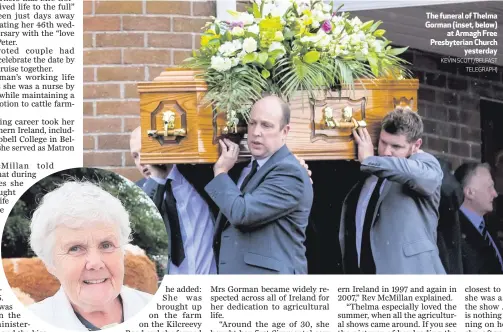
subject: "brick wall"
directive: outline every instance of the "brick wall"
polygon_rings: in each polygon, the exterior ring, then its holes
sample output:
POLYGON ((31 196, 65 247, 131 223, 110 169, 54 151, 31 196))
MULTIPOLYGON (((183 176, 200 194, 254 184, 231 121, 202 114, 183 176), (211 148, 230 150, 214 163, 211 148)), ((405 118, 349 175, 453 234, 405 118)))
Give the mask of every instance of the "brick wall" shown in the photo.
MULTIPOLYGON (((84 165, 109 168, 134 180, 139 177, 129 153, 129 134, 139 123, 139 100, 135 85, 141 81, 151 81, 166 67, 178 64, 190 54, 191 50, 199 47, 200 29, 209 18, 216 15, 215 1, 155 1, 151 0, 123 1, 95 1, 84 0, 84 165)), ((413 64, 414 75, 420 80, 418 107, 425 124, 424 146, 426 150, 450 160, 455 167, 465 160, 480 160, 481 154, 480 112, 479 105, 481 96, 503 100, 502 68, 496 73, 487 74, 469 73, 465 71, 466 65, 442 64, 440 60, 441 56, 416 50, 409 50, 404 57, 413 64)), ((237 10, 243 10, 245 1, 239 0, 237 10)))
POLYGON ((442 56, 417 50, 409 50, 403 57, 413 64, 412 68, 415 75, 420 81, 420 88, 418 94, 418 109, 424 120, 425 131, 424 146, 425 150, 449 160, 454 168, 466 161, 481 161, 481 134, 480 111, 480 97, 486 97, 503 101, 503 84, 502 75, 503 67, 498 67, 498 72, 485 73, 467 72, 466 67, 473 65, 461 64, 441 64, 442 56))
POLYGON ((135 181, 139 176, 129 152, 129 133, 139 125, 139 99, 136 89, 137 82, 153 80, 164 68, 176 65, 191 54, 191 50, 199 47, 201 27, 210 20, 209 16, 216 16, 215 1, 153 1, 149 0, 121 1, 94 1, 84 0, 84 7, 84 160, 84 165, 109 168, 135 181))

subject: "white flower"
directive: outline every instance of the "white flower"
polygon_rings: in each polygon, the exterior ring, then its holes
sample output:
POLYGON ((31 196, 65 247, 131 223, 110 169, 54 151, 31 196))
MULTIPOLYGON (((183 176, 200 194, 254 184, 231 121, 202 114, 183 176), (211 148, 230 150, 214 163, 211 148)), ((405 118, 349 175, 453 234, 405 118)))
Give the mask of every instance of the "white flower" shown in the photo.
POLYGON ((225 58, 218 56, 212 56, 211 61, 211 68, 212 68, 220 72, 226 71, 230 69, 232 67, 232 63, 230 59, 229 58, 225 58))
POLYGON ((244 34, 244 29, 240 27, 237 26, 232 29, 231 34, 235 36, 243 36, 244 34))
POLYGON ((267 3, 263 5, 262 12, 262 17, 266 17, 267 15, 271 14, 272 10, 275 8, 274 4, 268 3, 267 3))
MULTIPOLYGON (((247 54, 245 50, 242 50, 241 52, 236 55, 236 57, 240 60, 247 54)), ((244 44, 243 45, 244 47, 244 44)))
POLYGON ((316 47, 325 48, 329 46, 332 41, 332 40, 331 36, 326 34, 323 30, 319 30, 318 33, 319 40, 318 41, 315 45, 316 47))
POLYGON ((301 37, 300 41, 302 41, 300 42, 304 44, 310 42, 311 42, 311 37, 307 36, 302 36, 304 37, 301 37))
POLYGON ((242 42, 239 40, 233 40, 232 42, 234 46, 236 49, 237 50, 242 49, 242 42))
POLYGON ((240 12, 236 20, 236 21, 241 22, 246 26, 246 25, 250 25, 255 23, 255 19, 253 15, 245 12, 242 12, 241 14, 240 12))
POLYGON ((315 29, 320 27, 320 25, 319 21, 315 20, 314 19, 311 25, 314 29, 315 27, 315 29))
POLYGON ((337 36, 342 33, 344 29, 344 25, 337 25, 333 31, 332 32, 333 35, 336 36, 337 36))
POLYGON ((343 25, 344 23, 344 18, 340 16, 336 15, 331 18, 331 21, 336 25, 343 25))
POLYGON ((349 44, 350 38, 347 34, 344 34, 342 38, 340 39, 339 44, 343 46, 347 46, 348 42, 349 44))
POLYGON ((350 21, 351 25, 356 26, 358 26, 362 24, 362 21, 357 17, 355 17, 350 21))
POLYGON ((280 8, 282 11, 286 12, 292 5, 292 1, 290 0, 276 0, 275 2, 276 6, 280 8))
POLYGON ((323 4, 323 11, 326 12, 331 12, 332 10, 332 6, 331 6, 328 4, 323 4))
POLYGON ((279 56, 277 57, 279 58, 286 53, 286 51, 282 43, 278 42, 273 42, 269 47, 268 52, 270 53, 276 50, 281 50, 282 52, 283 53, 279 56))
POLYGON ((252 25, 247 28, 248 32, 253 33, 257 35, 258 35, 260 30, 258 25, 257 24, 253 24, 255 25, 252 25))
POLYGON ((312 13, 313 20, 318 21, 324 21, 326 19, 326 15, 320 10, 313 10, 312 13))
POLYGON ((350 43, 353 45, 359 45, 361 42, 358 34, 351 34, 350 39, 350 43))
POLYGON ((241 43, 239 40, 235 40, 231 42, 229 41, 225 42, 224 44, 219 47, 219 51, 222 55, 227 57, 230 56, 240 49, 242 48, 241 43))
POLYGON ((354 33, 355 32, 359 32, 362 24, 361 20, 357 17, 354 17, 353 19, 348 22, 352 25, 354 33))
POLYGON ((263 7, 262 14, 263 18, 270 14, 274 17, 283 17, 288 9, 292 6, 291 1, 289 0, 277 0, 273 2, 275 3, 270 2, 266 2, 263 7))
POLYGON ((275 33, 274 40, 277 41, 283 41, 284 39, 284 37, 282 31, 276 31, 275 33))
POLYGON ((235 57, 234 57, 230 59, 231 61, 231 66, 234 67, 238 65, 240 61, 240 59, 235 57))
POLYGON ((323 4, 318 2, 314 5, 313 9, 317 11, 319 11, 323 10, 323 4))
POLYGON ((344 47, 340 45, 336 45, 334 50, 332 52, 334 56, 338 56, 338 55, 342 54, 343 50, 344 52, 344 47))
POLYGON ((250 37, 246 38, 245 38, 243 42, 243 50, 248 53, 251 53, 257 50, 257 46, 258 46, 257 42, 254 38, 250 37))
POLYGON ((281 8, 275 6, 274 8, 273 6, 270 12, 271 16, 274 17, 282 17, 284 13, 285 12, 282 12, 281 8))
POLYGON ((370 44, 373 50, 377 53, 381 53, 383 49, 383 42, 378 40, 375 40, 370 44))

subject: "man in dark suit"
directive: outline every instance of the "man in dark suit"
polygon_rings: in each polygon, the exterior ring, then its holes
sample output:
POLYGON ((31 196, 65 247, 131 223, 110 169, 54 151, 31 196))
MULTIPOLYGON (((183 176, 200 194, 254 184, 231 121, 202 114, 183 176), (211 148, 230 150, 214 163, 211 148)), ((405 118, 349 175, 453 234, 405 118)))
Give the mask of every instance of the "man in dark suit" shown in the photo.
POLYGON ((409 109, 396 109, 386 115, 382 122, 378 148, 378 156, 374 156, 374 150, 372 140, 367 130, 359 128, 353 132, 358 148, 358 159, 361 163, 361 171, 367 175, 365 180, 361 181, 350 191, 343 205, 339 236, 345 273, 382 274, 445 274, 437 246, 437 235, 438 211, 442 173, 440 166, 435 157, 421 150, 423 126, 420 116, 409 109))
POLYGON ((497 196, 490 170, 490 165, 472 162, 461 165, 455 172, 455 177, 461 184, 463 188, 464 200, 460 210, 460 220, 462 236, 461 248, 464 274, 498 274, 503 272, 503 262, 501 253, 495 237, 488 231, 484 216, 493 210, 493 201, 497 196))
POLYGON ((236 184, 229 174, 235 165, 239 154, 239 146, 227 139, 220 141, 222 153, 214 167, 214 179, 206 186, 206 190, 220 210, 217 220, 214 241, 214 246, 219 272, 223 274, 307 274, 306 250, 304 245, 306 229, 313 199, 313 190, 308 174, 284 144, 289 130, 290 110, 288 104, 276 97, 270 96, 257 101, 252 108, 248 125, 248 144, 253 160, 241 171, 236 184))
POLYGON ((437 243, 439 250, 439 254, 447 274, 461 274, 463 270, 461 250, 461 229, 459 217, 459 211, 464 199, 462 186, 451 172, 451 165, 446 161, 438 158, 440 164, 443 172, 443 176, 441 188, 441 196, 439 210, 439 219, 437 231, 437 243))

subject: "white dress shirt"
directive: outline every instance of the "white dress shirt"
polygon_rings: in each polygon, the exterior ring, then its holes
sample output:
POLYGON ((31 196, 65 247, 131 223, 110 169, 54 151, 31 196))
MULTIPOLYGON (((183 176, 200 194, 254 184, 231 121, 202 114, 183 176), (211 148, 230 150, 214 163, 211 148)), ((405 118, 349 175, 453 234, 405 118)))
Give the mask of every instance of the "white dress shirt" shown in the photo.
POLYGON ((185 258, 177 268, 171 261, 169 268, 169 274, 216 274, 216 265, 212 246, 214 227, 213 219, 208 205, 195 189, 184 177, 174 164, 166 179, 151 177, 160 184, 165 184, 168 178, 172 180, 171 184, 176 203, 180 224, 180 228, 185 254, 185 258))
MULTIPOLYGON (((252 157, 251 161, 250 162, 242 171, 237 183, 238 188, 240 188, 246 177, 251 171, 253 162, 256 159, 252 157)), ((269 157, 259 160, 257 159, 258 166, 257 171, 271 158, 269 157)))
MULTIPOLYGON (((372 194, 378 181, 378 177, 374 175, 370 175, 366 180, 362 188, 357 205, 356 213, 355 217, 356 237, 356 247, 358 258, 358 267, 360 263, 360 258, 362 237, 363 229, 367 208, 372 194)), ((386 181, 386 178, 382 183, 381 187, 379 192, 382 193, 382 190, 386 181)))

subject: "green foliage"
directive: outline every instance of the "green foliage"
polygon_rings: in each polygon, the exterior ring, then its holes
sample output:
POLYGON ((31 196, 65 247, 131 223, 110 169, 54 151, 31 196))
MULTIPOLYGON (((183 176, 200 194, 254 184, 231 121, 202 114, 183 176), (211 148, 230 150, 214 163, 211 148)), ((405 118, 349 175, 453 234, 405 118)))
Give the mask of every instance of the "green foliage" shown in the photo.
POLYGON ((21 200, 16 203, 7 219, 3 232, 2 243, 2 258, 15 257, 32 257, 34 254, 29 245, 30 224, 25 203, 21 200))
POLYGON ((258 71, 255 67, 245 65, 236 67, 226 72, 220 72, 210 69, 203 75, 208 87, 208 91, 205 96, 206 100, 212 103, 215 108, 222 110, 234 110, 244 118, 248 120, 248 111, 254 101, 260 99, 263 91, 266 91, 268 83, 262 76, 262 73, 258 71))

